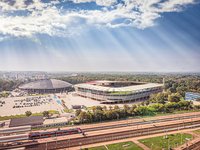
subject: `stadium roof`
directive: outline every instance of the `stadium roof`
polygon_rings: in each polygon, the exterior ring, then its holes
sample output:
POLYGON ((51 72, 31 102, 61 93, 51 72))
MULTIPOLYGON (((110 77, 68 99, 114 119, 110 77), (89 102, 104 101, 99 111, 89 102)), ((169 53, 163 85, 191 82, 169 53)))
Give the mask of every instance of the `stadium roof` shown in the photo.
POLYGON ((162 87, 163 85, 164 84, 152 83, 147 83, 139 85, 126 86, 122 87, 109 87, 97 85, 95 85, 87 83, 81 83, 83 84, 78 84, 74 86, 76 87, 88 89, 100 91, 114 92, 115 91, 120 92, 120 91, 124 92, 131 91, 129 92, 135 91, 139 91, 151 88, 162 87))
POLYGON ((43 79, 45 80, 40 80, 32 82, 19 86, 20 89, 57 89, 70 87, 73 85, 69 83, 64 81, 53 79, 43 79))

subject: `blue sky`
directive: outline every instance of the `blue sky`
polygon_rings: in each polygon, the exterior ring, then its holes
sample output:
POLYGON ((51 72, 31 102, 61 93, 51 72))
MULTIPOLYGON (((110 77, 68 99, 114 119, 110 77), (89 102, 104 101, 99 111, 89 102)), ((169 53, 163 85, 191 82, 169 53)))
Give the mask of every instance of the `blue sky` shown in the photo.
POLYGON ((200 72, 200 3, 196 0, 106 0, 56 0, 52 1, 44 0, 3 0, 0 4, 0 70, 23 70, 50 71, 129 71, 136 72, 140 71, 151 72, 200 72))

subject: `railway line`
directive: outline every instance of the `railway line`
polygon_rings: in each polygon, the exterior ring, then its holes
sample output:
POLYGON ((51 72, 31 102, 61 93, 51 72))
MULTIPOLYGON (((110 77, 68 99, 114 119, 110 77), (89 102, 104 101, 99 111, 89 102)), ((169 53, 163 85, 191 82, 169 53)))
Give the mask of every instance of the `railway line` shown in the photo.
POLYGON ((146 121, 140 122, 142 121, 136 122, 129 122, 125 123, 117 124, 112 125, 104 126, 89 128, 82 128, 83 131, 86 132, 101 130, 109 129, 118 128, 130 126, 134 126, 148 124, 157 123, 171 121, 186 119, 190 119, 200 117, 200 114, 196 115, 186 116, 174 117, 168 118, 158 119, 146 121))
MULTIPOLYGON (((162 122, 169 121, 185 119, 190 118, 195 118, 200 117, 200 112, 194 112, 190 113, 178 114, 163 116, 147 118, 131 119, 116 121, 106 122, 102 123, 87 124, 71 126, 67 127, 63 127, 62 129, 79 128, 86 132, 98 130, 102 130, 112 128, 117 128, 134 125, 149 124, 158 122, 162 122)), ((48 131, 52 131, 56 129, 48 129, 48 131)), ((38 130, 35 132, 43 131, 45 130, 38 130)))
POLYGON ((194 143, 190 145, 185 147, 186 148, 182 148, 182 150, 199 150, 200 148, 200 140, 199 140, 194 143))
POLYGON ((13 147, 15 148, 20 147, 26 147, 26 149, 34 150, 43 149, 47 149, 64 148, 77 146, 90 144, 109 141, 114 140, 119 140, 121 139, 134 137, 153 134, 162 133, 167 133, 168 131, 172 131, 181 130, 189 128, 195 128, 200 127, 200 113, 199 112, 195 113, 191 113, 172 116, 165 116, 154 119, 146 120, 140 119, 121 121, 105 123, 90 125, 73 126, 76 127, 82 127, 82 130, 86 133, 85 136, 78 134, 63 136, 56 137, 56 141, 55 142, 55 137, 51 137, 43 140, 44 139, 40 139, 37 141, 32 142, 30 141, 25 141, 20 145, 14 145, 10 147, 1 147, 0 145, 0 150, 3 149, 7 149, 13 147))
POLYGON ((195 128, 200 127, 200 120, 197 121, 180 123, 176 124, 164 125, 157 126, 131 130, 115 132, 113 133, 107 133, 99 135, 94 135, 76 138, 72 139, 56 141, 47 143, 41 143, 35 144, 28 146, 26 146, 26 149, 31 150, 46 149, 51 150, 55 149, 72 147, 90 144, 104 142, 108 141, 117 140, 134 137, 142 136, 146 135, 162 133, 166 133, 170 131, 182 130, 184 129, 195 128))

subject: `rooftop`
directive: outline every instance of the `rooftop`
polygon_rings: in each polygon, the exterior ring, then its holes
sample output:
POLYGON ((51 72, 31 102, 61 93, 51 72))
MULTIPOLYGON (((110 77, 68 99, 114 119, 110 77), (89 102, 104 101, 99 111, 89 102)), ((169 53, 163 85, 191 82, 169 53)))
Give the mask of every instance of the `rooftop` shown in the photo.
MULTIPOLYGON (((118 83, 116 82, 120 83, 121 81, 93 81, 93 82, 78 84, 74 86, 76 87, 90 89, 92 90, 105 91, 113 92, 118 91, 127 92, 138 91, 150 88, 162 87, 163 85, 164 84, 154 83, 147 83, 139 82, 135 82, 135 85, 134 82, 133 83, 132 81, 133 85, 127 86, 114 87, 106 86, 98 85, 100 84, 94 84, 97 83, 118 83)), ((123 80, 122 83, 124 83, 124 82, 123 80)), ((125 82, 128 83, 126 80, 125 82)))
POLYGON ((45 80, 40 80, 32 82, 19 86, 20 89, 54 89, 65 88, 70 87, 73 85, 69 83, 64 81, 53 79, 43 79, 45 80))
POLYGON ((30 117, 16 118, 11 119, 9 127, 14 127, 23 126, 32 125, 30 126, 39 125, 43 124, 44 121, 43 116, 28 116, 30 117))

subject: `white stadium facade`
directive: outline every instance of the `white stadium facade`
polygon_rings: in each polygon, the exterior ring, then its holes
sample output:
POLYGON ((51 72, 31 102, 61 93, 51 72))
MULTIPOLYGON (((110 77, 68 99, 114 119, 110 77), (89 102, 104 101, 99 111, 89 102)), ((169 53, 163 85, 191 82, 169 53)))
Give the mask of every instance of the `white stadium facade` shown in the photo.
POLYGON ((82 97, 88 98, 96 100, 101 101, 102 104, 123 103, 128 102, 141 101, 145 100, 149 98, 151 94, 156 94, 154 93, 162 92, 163 88, 163 84, 153 83, 136 82, 124 81, 94 81, 92 82, 84 83, 75 85, 74 87, 77 94, 78 95, 82 97))

